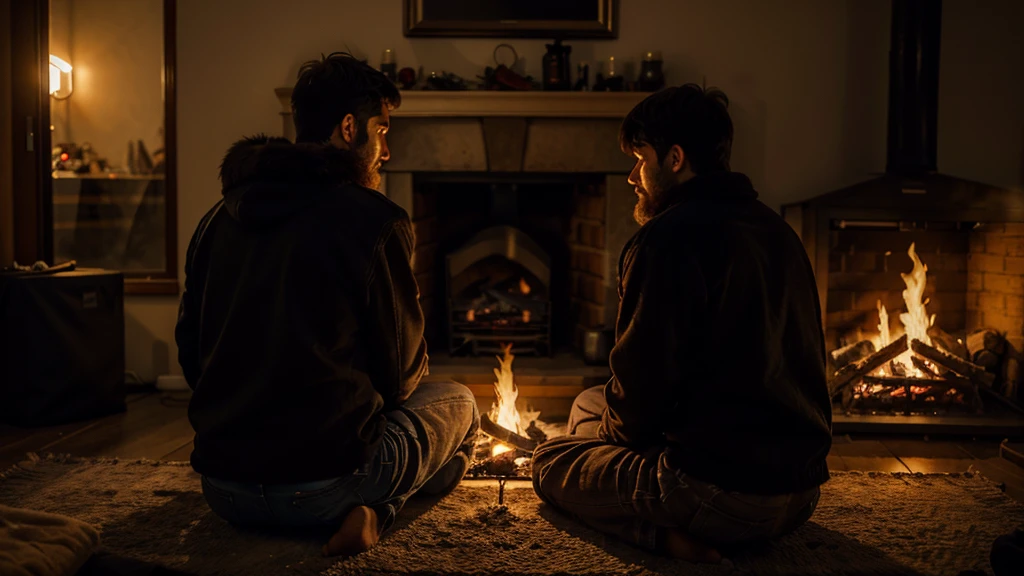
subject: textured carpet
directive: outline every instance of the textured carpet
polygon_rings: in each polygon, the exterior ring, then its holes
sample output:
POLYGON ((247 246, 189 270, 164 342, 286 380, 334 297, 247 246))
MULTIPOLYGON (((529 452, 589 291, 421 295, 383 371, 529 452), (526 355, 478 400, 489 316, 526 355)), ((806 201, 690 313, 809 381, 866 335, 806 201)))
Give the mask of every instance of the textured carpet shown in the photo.
POLYGON ((721 566, 697 566, 651 556, 581 526, 541 504, 526 482, 506 489, 507 512, 495 512, 497 485, 462 486, 432 507, 414 500, 402 521, 377 547, 362 555, 345 560, 321 558, 319 535, 287 535, 238 531, 210 513, 202 498, 198 476, 185 464, 59 457, 32 458, 0 475, 0 503, 67 515, 102 527, 102 551, 196 574, 296 575, 415 574, 492 575, 616 575, 833 574, 957 574, 968 569, 991 573, 988 556, 993 539, 1018 527, 1024 518, 1024 507, 1011 500, 986 479, 974 474, 926 475, 838 472, 823 488, 821 503, 811 522, 788 537, 732 557, 721 566))

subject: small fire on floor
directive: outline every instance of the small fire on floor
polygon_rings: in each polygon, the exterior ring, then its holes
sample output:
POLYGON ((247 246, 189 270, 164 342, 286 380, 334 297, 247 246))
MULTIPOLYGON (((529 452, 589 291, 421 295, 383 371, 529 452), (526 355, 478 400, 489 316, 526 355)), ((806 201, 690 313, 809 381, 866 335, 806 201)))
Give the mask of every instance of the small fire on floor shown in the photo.
POLYGON ((929 300, 923 297, 927 280, 927 266, 920 260, 912 243, 907 252, 914 265, 910 273, 900 273, 906 287, 902 295, 907 310, 898 316, 904 333, 897 338, 891 333, 888 313, 882 302, 878 302, 879 334, 831 352, 836 370, 830 383, 831 391, 845 413, 939 414, 956 412, 982 414, 985 408, 981 392, 989 392, 997 376, 970 359, 984 358, 990 349, 998 349, 1000 334, 990 331, 980 331, 967 337, 968 342, 945 333, 935 325, 936 316, 925 311, 929 300))
POLYGON ((481 417, 481 433, 478 438, 472 463, 466 478, 526 479, 530 478, 530 466, 533 449, 538 444, 550 438, 564 434, 564 426, 547 424, 539 419, 540 412, 527 409, 522 411, 517 408, 518 392, 512 367, 515 356, 512 352, 512 344, 501 344, 502 356, 496 356, 499 366, 493 370, 496 379, 494 383, 495 399, 490 411, 481 417))

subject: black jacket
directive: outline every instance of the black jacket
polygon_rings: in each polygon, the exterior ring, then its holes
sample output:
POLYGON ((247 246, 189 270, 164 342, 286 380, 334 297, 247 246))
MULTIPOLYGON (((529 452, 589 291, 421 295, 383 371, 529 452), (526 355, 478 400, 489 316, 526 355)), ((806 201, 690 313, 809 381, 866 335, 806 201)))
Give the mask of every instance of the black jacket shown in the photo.
POLYGON ((669 462, 678 469, 728 490, 762 494, 782 494, 817 486, 828 479, 826 459, 831 443, 831 410, 825 375, 825 352, 820 306, 813 272, 801 242, 789 225, 759 200, 747 177, 736 172, 694 177, 671 192, 678 202, 642 227, 624 248, 619 265, 619 306, 615 343, 610 359, 613 376, 605 391, 609 409, 603 414, 602 437, 611 442, 645 448, 668 443, 669 462))
POLYGON ((292 483, 327 479, 347 474, 366 462, 381 440, 385 425, 382 411, 399 406, 415 388, 428 367, 419 295, 411 266, 413 237, 408 214, 380 193, 352 184, 357 163, 349 152, 322 145, 293 144, 284 139, 260 137, 239 141, 229 150, 221 166, 223 199, 203 218, 190 243, 185 264, 185 283, 175 335, 184 376, 194 391, 188 414, 196 435, 191 461, 196 471, 218 479, 264 483, 292 483))

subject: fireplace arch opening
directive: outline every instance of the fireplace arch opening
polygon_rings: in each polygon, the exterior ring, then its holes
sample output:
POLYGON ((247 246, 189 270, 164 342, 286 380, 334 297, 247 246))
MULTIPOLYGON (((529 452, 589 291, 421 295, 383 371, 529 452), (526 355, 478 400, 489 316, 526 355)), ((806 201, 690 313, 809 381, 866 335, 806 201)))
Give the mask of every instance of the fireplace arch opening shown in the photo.
POLYGON ((502 352, 501 344, 512 343, 518 354, 549 355, 553 352, 551 336, 551 260, 549 255, 521 229, 507 225, 497 225, 485 229, 475 235, 459 248, 446 256, 446 278, 448 301, 449 350, 452 355, 467 353, 475 355, 502 352))

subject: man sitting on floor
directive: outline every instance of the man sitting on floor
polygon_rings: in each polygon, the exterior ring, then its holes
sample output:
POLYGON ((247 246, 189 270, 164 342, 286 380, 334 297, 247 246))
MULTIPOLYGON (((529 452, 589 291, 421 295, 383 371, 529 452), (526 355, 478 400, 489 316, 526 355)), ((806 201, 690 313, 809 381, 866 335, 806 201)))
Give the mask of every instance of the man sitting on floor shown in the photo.
POLYGON ((605 386, 586 390, 574 401, 568 435, 539 445, 533 459, 533 485, 541 498, 596 528, 617 535, 637 545, 693 561, 719 561, 719 548, 782 535, 804 523, 816 508, 820 485, 829 478, 826 461, 831 442, 831 419, 820 308, 812 269, 799 238, 775 212, 761 202, 747 177, 729 170, 733 128, 724 94, 689 85, 653 93, 633 109, 623 123, 619 137, 624 151, 637 158, 628 180, 638 197, 634 215, 641 228, 623 249, 619 264, 619 303, 615 345, 609 357, 613 377, 605 386))
POLYGON ((187 251, 185 287, 176 332, 180 364, 193 393, 188 415, 196 433, 191 463, 202 476, 203 491, 213 512, 239 526, 329 527, 337 531, 324 548, 325 554, 353 554, 372 546, 411 494, 420 491, 437 494, 452 490, 466 472, 478 425, 477 405, 471 391, 457 383, 420 383, 428 368, 418 288, 411 267, 413 235, 408 213, 375 190, 380 184, 379 168, 390 156, 386 140, 390 110, 400 105, 400 93, 383 74, 346 54, 334 54, 303 66, 292 96, 297 143, 281 138, 253 137, 232 145, 220 166, 224 197, 202 219, 187 251))

